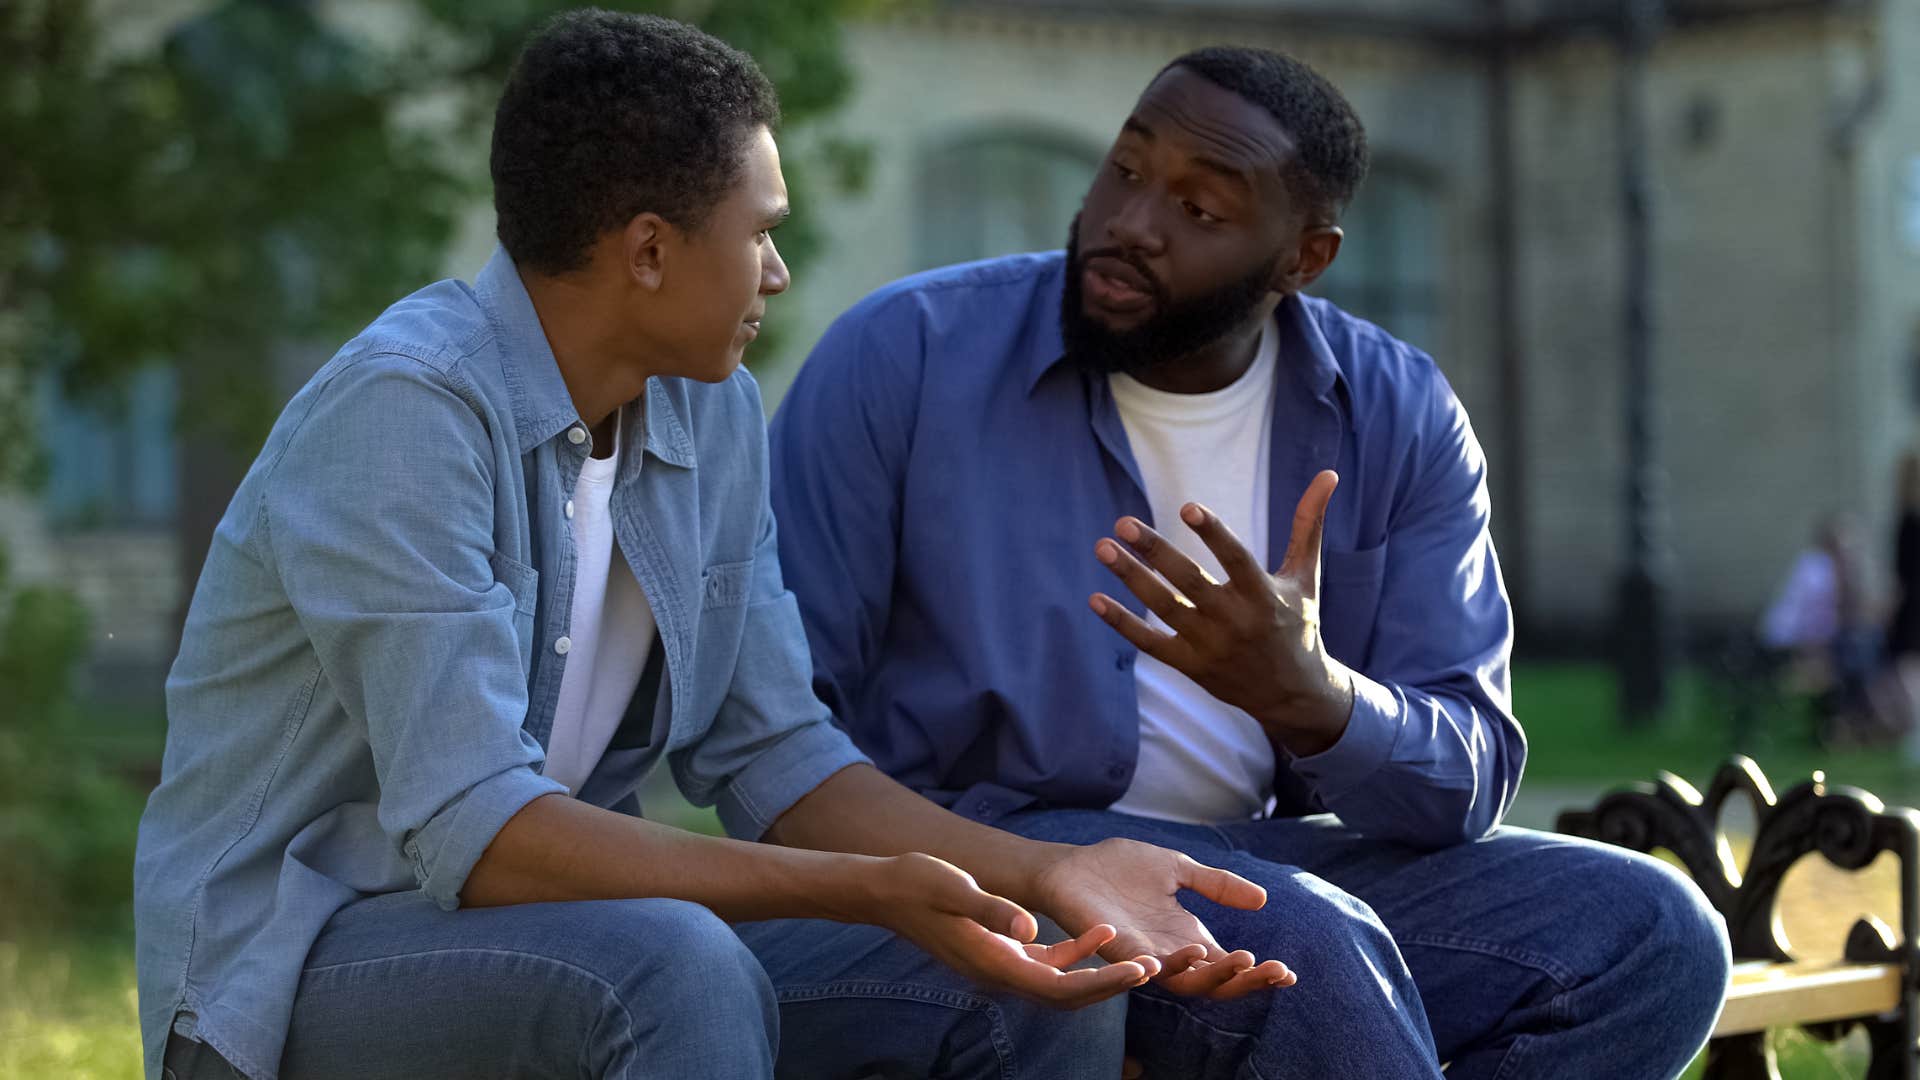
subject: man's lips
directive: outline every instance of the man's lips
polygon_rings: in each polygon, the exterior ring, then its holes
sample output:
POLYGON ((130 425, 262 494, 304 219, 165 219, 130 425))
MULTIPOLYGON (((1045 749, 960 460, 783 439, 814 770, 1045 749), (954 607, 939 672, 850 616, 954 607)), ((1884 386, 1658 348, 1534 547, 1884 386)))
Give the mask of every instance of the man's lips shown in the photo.
POLYGON ((1094 305, 1113 313, 1128 313, 1138 311, 1154 302, 1154 292, 1147 279, 1141 272, 1123 260, 1107 256, 1093 256, 1085 261, 1082 280, 1083 292, 1094 305))

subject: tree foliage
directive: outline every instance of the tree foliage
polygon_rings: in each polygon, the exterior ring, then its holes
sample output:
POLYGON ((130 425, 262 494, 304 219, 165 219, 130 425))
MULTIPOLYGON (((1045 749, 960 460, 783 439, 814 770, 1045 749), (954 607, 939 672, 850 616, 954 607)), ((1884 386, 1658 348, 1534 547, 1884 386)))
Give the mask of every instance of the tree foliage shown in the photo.
MULTIPOLYGON (((272 358, 289 344, 342 340, 394 299, 438 276, 461 214, 485 196, 485 151, 492 104, 518 46, 536 26, 569 5, 553 0, 417 0, 376 6, 369 25, 329 16, 330 6, 298 0, 223 0, 134 47, 108 48, 123 6, 92 0, 10 0, 0 6, 0 431, 0 482, 31 474, 30 391, 49 374, 71 395, 110 399, 142 365, 171 365, 181 374, 184 423, 247 453, 265 433, 282 394, 272 358)), ((657 11, 699 23, 757 58, 781 91, 789 128, 827 114, 850 89, 839 29, 845 16, 875 6, 870 0, 713 0, 707 3, 609 3, 614 8, 657 11)), ((789 260, 801 264, 814 245, 803 215, 782 239, 789 260)), ((804 209, 808 161, 787 163, 796 206, 804 209)))

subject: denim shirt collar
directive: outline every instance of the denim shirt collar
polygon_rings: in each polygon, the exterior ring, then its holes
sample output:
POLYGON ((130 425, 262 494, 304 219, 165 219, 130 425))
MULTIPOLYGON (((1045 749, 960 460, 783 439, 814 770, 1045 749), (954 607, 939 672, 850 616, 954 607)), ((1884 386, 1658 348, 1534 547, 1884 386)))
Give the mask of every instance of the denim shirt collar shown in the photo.
MULTIPOLYGON (((504 370, 521 447, 529 448, 540 445, 581 421, 530 297, 509 253, 498 245, 475 281, 476 295, 507 357, 504 370)), ((696 466, 695 450, 676 395, 669 393, 662 377, 649 378, 645 398, 646 417, 644 450, 663 462, 683 468, 696 466)))

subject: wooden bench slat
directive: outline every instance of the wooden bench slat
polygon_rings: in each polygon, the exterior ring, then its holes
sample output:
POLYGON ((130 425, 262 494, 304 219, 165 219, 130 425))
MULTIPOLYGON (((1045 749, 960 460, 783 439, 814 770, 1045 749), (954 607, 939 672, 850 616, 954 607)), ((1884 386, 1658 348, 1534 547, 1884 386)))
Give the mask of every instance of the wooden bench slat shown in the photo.
POLYGON ((1716 1037, 1754 1032, 1772 1026, 1817 1022, 1883 1013, 1896 1009, 1901 1002, 1901 971, 1894 964, 1845 964, 1818 966, 1796 963, 1745 962, 1735 965, 1724 1008, 1712 1035, 1716 1037))

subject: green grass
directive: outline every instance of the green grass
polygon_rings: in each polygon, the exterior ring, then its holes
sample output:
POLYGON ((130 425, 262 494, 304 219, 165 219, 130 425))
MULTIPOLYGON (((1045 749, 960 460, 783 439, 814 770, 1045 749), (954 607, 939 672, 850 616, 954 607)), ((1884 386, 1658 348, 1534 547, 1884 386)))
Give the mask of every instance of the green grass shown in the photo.
POLYGON ((1811 742, 1810 705, 1796 698, 1772 703, 1758 718, 1752 735, 1741 745, 1735 743, 1725 690, 1693 670, 1676 677, 1668 711, 1651 729, 1630 732, 1622 728, 1610 673, 1595 664, 1536 664, 1517 667, 1514 677, 1515 710, 1530 738, 1525 784, 1602 785, 1653 778, 1658 770, 1672 771, 1703 788, 1721 762, 1736 751, 1754 758, 1780 791, 1822 769, 1830 781, 1868 789, 1888 802, 1910 805, 1920 802, 1920 767, 1907 761, 1898 749, 1824 749, 1811 742))
POLYGON ((127 935, 36 937, 19 942, 0 941, 0 1076, 23 1078, 73 1078, 77 1080, 116 1080, 140 1077, 141 1065, 131 940, 127 935))

